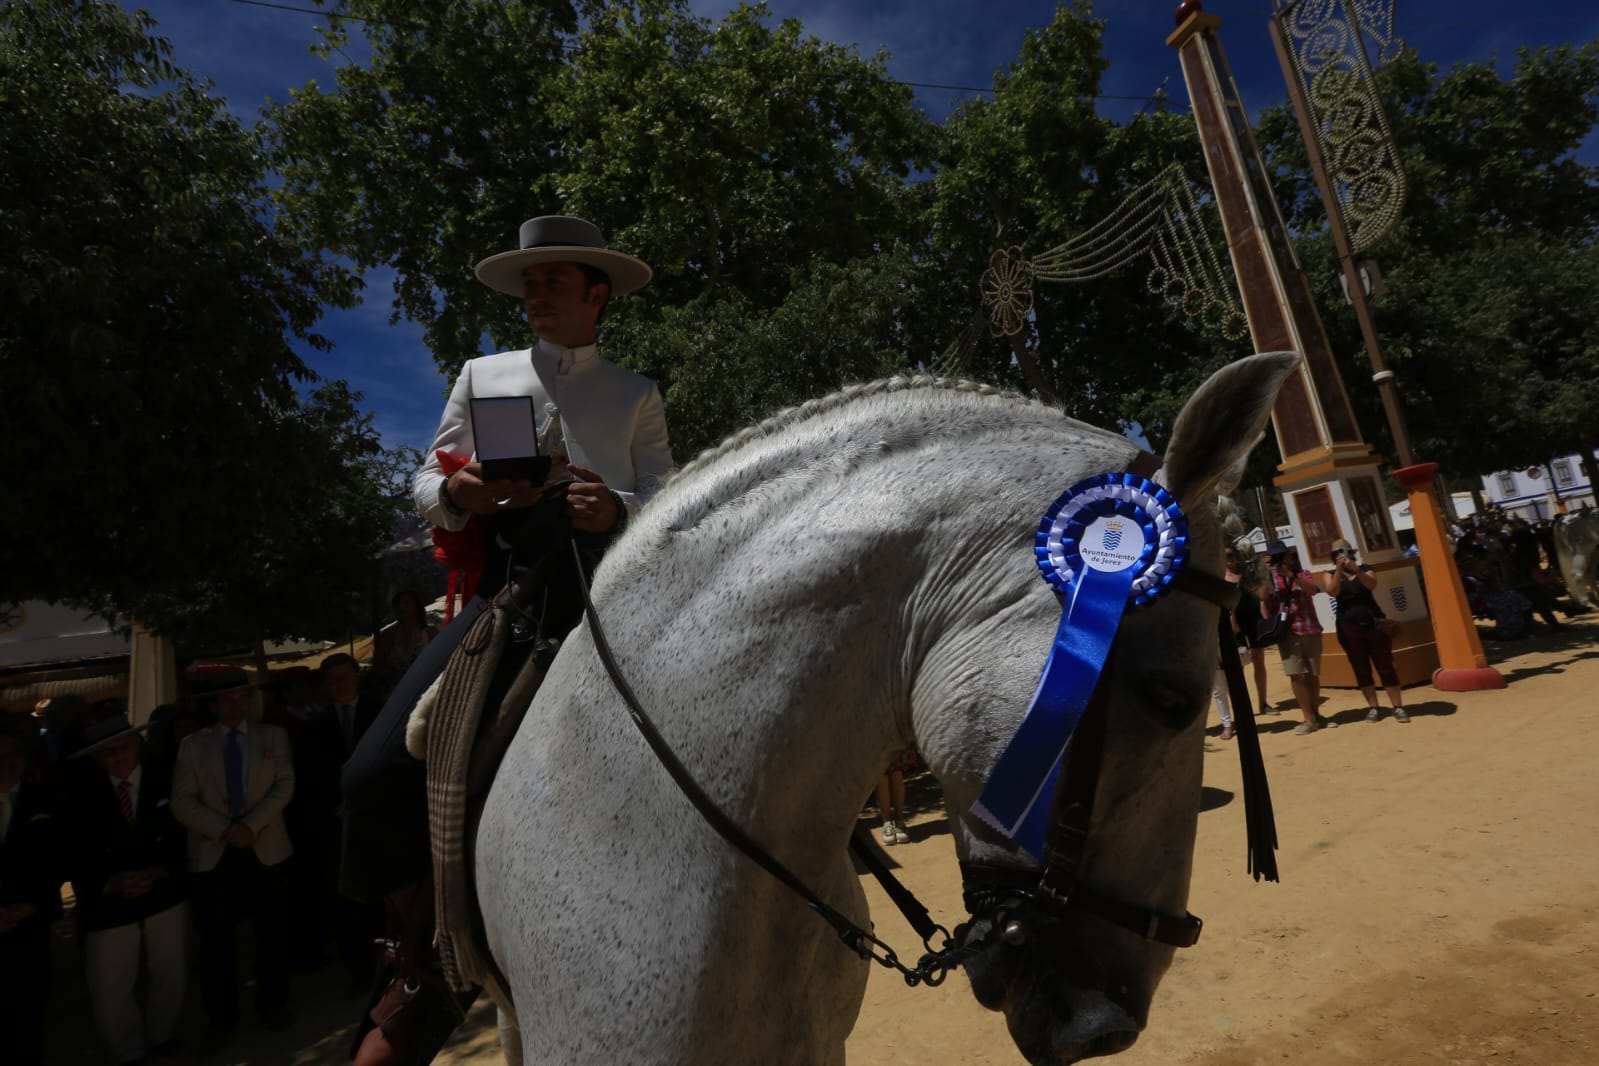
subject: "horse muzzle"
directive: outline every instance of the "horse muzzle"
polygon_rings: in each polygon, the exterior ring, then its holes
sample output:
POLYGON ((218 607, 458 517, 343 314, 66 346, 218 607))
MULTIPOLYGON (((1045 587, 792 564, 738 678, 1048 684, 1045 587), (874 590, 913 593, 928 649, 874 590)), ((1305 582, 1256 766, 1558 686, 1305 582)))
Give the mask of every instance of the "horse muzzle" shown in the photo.
POLYGON ((1019 899, 956 929, 956 939, 970 953, 964 964, 975 996, 983 1006, 1003 1013, 1015 1045, 1033 1066, 1058 1066, 1124 1051, 1135 1043, 1143 1028, 1150 996, 1118 980, 1082 948, 1082 939, 1069 935, 1071 923, 1028 901, 1019 899))

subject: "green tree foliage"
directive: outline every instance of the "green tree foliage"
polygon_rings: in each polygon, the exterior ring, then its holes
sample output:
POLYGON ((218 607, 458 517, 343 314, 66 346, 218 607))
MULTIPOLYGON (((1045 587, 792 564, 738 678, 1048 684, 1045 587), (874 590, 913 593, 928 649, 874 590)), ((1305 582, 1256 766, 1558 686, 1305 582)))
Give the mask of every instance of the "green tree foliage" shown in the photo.
MULTIPOLYGON (((472 280, 472 262, 513 245, 517 223, 537 213, 575 213, 599 223, 614 244, 653 263, 657 277, 644 293, 612 305, 605 328, 608 354, 654 377, 673 402, 674 441, 683 456, 753 416, 836 386, 861 367, 881 368, 880 329, 852 332, 866 320, 881 321, 882 293, 900 286, 905 264, 887 251, 913 242, 916 190, 906 178, 931 155, 932 127, 876 60, 804 35, 793 20, 770 26, 763 8, 737 8, 715 27, 671 0, 572 7, 543 0, 438 5, 421 14, 399 0, 361 0, 343 9, 361 18, 373 60, 340 69, 335 92, 308 86, 271 115, 285 182, 279 198, 307 239, 364 265, 391 264, 400 275, 395 312, 420 322, 436 361, 448 372, 479 351, 485 332, 501 348, 528 344, 529 332, 519 306, 472 280), (787 339, 787 373, 771 357, 778 334, 787 339), (840 296, 840 270, 861 286, 852 300, 840 296), (730 363, 747 369, 716 380, 705 369, 730 363), (870 264, 885 264, 882 278, 866 276, 870 264), (821 348, 851 353, 833 361, 821 348), (791 326, 807 318, 808 335, 791 326)), ((345 44, 349 23, 338 22, 329 44, 345 44)))
POLYGON ((656 280, 641 298, 627 301, 608 328, 607 345, 663 385, 670 407, 674 446, 684 458, 772 411, 832 390, 848 381, 883 376, 935 351, 948 329, 925 309, 925 273, 915 264, 924 191, 907 180, 932 155, 934 128, 913 106, 911 91, 888 77, 883 56, 870 59, 804 34, 794 19, 770 26, 764 7, 739 7, 714 26, 664 5, 617 6, 582 35, 554 108, 568 131, 570 153, 557 187, 565 209, 601 221, 618 245, 638 252, 657 266, 656 280))
POLYGON ((323 56, 346 55, 352 32, 362 33, 372 58, 340 67, 331 92, 311 82, 267 114, 287 231, 304 244, 333 251, 364 269, 386 263, 397 272, 395 313, 422 325, 426 342, 441 367, 452 371, 479 350, 485 331, 501 343, 527 342, 519 306, 471 280, 474 262, 514 245, 518 223, 556 201, 554 180, 563 170, 567 147, 551 107, 581 17, 599 6, 555 0, 461 0, 423 5, 410 0, 316 1, 349 17, 329 20, 323 56))
POLYGON ((314 380, 291 343, 324 344, 311 330, 325 302, 348 302, 349 285, 319 259, 273 230, 258 136, 238 124, 204 86, 175 66, 146 16, 92 1, 16 0, 0 8, 0 396, 7 428, 4 467, 14 472, 1 599, 41 598, 84 605, 173 633, 246 639, 306 633, 297 601, 338 602, 361 578, 348 568, 382 545, 391 506, 363 478, 374 438, 341 385, 326 386, 302 403, 298 389, 314 380))
MULTIPOLYGON (((1445 72, 1407 52, 1379 70, 1379 80, 1401 150, 1410 191, 1401 225, 1373 250, 1388 287, 1375 306, 1378 334, 1398 381, 1414 452, 1468 484, 1477 473, 1544 463, 1552 454, 1591 448, 1599 437, 1599 337, 1594 325, 1599 309, 1599 169, 1577 161, 1576 151, 1599 123, 1599 41, 1585 45, 1520 51, 1508 76, 1491 63, 1461 64, 1445 72)), ((1286 215, 1295 230, 1363 429, 1391 457, 1391 440, 1356 324, 1339 288, 1339 270, 1293 117, 1282 109, 1263 116, 1259 133, 1275 167, 1286 215)))
POLYGON ((913 188, 906 183, 911 170, 931 157, 933 128, 914 106, 911 89, 889 79, 883 55, 864 61, 851 49, 806 36, 795 19, 770 26, 763 7, 737 7, 717 27, 664 5, 618 6, 588 27, 572 57, 552 109, 566 129, 565 170, 556 184, 561 202, 576 213, 601 221, 618 242, 659 264, 651 301, 677 305, 723 284, 757 307, 770 308, 786 299, 793 269, 817 259, 836 264, 865 257, 905 237, 913 188))
POLYGON ((629 353, 638 365, 670 367, 671 385, 666 395, 674 449, 684 460, 779 409, 831 392, 848 382, 872 380, 911 369, 907 353, 925 345, 918 324, 938 317, 927 304, 927 268, 902 247, 840 265, 817 261, 807 270, 796 271, 786 298, 777 307, 762 308, 736 288, 722 287, 680 305, 664 308, 659 319, 628 318, 612 326, 606 343, 629 353))
POLYGON ((1202 183, 1205 171, 1192 120, 1187 114, 1168 111, 1159 99, 1124 125, 1099 116, 1094 100, 1106 64, 1101 49, 1102 25, 1086 2, 1058 7, 1050 25, 1028 33, 1016 62, 996 74, 992 98, 970 101, 950 116, 936 174, 933 237, 951 287, 947 304, 965 310, 968 329, 982 340, 958 365, 971 374, 1052 395, 1073 415, 1098 425, 1140 426, 1156 448, 1162 446, 1183 403, 1207 374, 1248 349, 1188 320, 1145 284, 1151 263, 1140 259, 1102 278, 1074 284, 1034 283, 1032 315, 1017 338, 990 338, 978 323, 977 283, 994 249, 1016 245, 1029 258, 1087 231, 1116 209, 1130 193, 1174 163, 1202 183))

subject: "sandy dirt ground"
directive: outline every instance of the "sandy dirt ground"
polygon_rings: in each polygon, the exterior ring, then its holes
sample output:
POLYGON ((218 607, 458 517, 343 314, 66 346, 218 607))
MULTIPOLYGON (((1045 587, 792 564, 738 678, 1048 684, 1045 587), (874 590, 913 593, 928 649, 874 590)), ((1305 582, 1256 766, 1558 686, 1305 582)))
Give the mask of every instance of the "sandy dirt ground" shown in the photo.
MULTIPOLYGON (((1599 1062, 1599 706, 1599 613, 1589 613, 1564 632, 1486 648, 1510 684, 1502 691, 1450 695, 1423 686, 1406 692, 1413 723, 1365 723, 1357 692, 1331 691, 1323 709, 1341 728, 1298 738, 1291 709, 1260 718, 1279 834, 1282 884, 1255 883, 1245 872, 1243 807, 1235 746, 1211 733, 1206 742, 1206 786, 1190 908, 1207 923, 1199 946, 1181 952, 1155 999, 1149 1030, 1118 1063, 1229 1066, 1289 1062, 1302 1066, 1527 1064, 1585 1066, 1599 1062)), ((1021 1064, 1000 1016, 980 1009, 960 973, 938 989, 906 988, 899 976, 875 969, 848 1053, 851 1062, 878 1064, 1021 1064)), ((296 980, 297 1025, 287 1033, 267 1034, 248 1022, 227 1052, 207 1063, 342 1064, 357 1004, 343 997, 342 981, 325 971, 296 980)), ((961 918, 958 871, 936 784, 926 776, 912 782, 912 844, 889 849, 901 876, 948 926, 961 918)), ((51 1063, 95 1063, 76 949, 64 936, 58 958, 51 1063)), ((438 1061, 456 1066, 498 1063, 491 1011, 477 1008, 438 1061)), ((869 878, 867 888, 880 936, 913 957, 917 940, 869 878)), ((1290 694, 1270 652, 1274 700, 1290 694)))

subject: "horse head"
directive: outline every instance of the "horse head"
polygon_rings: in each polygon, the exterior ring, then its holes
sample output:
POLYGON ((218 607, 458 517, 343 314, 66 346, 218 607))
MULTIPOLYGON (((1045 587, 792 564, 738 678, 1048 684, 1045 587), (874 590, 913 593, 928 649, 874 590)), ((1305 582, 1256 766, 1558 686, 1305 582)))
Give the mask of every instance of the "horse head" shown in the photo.
MULTIPOLYGON (((1075 881, 1083 896, 1149 918, 1185 915, 1201 789, 1204 720, 1217 654, 1218 606, 1176 590, 1123 617, 1101 684, 1108 692, 1102 755, 1075 881)), ((1019 1050, 1034 1064, 1060 1064, 1123 1050, 1135 1043, 1174 949, 1126 926, 1104 918, 1107 907, 1075 907, 1051 894, 967 881, 971 920, 957 931, 973 993, 984 1006, 1003 1013, 1019 1050)), ((941 781, 963 867, 1008 872, 1001 880, 1019 884, 1038 881, 1039 863, 970 810, 1030 703, 1061 603, 1035 574, 1022 586, 968 559, 969 581, 948 595, 968 599, 927 652, 912 690, 917 744, 941 781)), ((1234 485, 1269 416, 1278 388, 1299 362, 1292 354, 1276 353, 1243 359, 1214 375, 1184 406, 1156 481, 1170 491, 1190 519, 1190 555, 1186 565, 1211 576, 1222 574, 1224 548, 1233 544, 1216 519, 1216 495, 1234 485)), ((1018 572, 1027 572, 1032 561, 1025 550, 996 553, 1018 572)), ((1104 460, 1112 470, 1126 469, 1127 453, 1104 460)), ((1069 759, 1061 764, 1063 783, 1071 772, 1069 759)))

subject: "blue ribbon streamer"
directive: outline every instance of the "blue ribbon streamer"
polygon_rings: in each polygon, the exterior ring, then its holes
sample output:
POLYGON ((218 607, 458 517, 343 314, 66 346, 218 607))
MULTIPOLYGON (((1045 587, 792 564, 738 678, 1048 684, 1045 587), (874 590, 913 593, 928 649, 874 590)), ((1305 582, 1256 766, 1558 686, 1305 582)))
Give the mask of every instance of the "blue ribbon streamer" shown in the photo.
POLYGON ((972 810, 1036 858, 1042 858, 1047 837, 1051 803, 1065 749, 1089 701, 1124 612, 1139 565, 1133 565, 1121 571, 1108 573, 1085 567, 1077 575, 1031 706, 1018 730, 998 760, 972 810))
MULTIPOLYGON (((1106 473, 1085 478, 1057 499, 1044 516, 1035 539, 1035 557, 1042 576, 1064 600, 1062 617, 1031 704, 1020 727, 996 763, 972 811, 1032 855, 1042 859, 1049 833, 1049 818, 1065 752, 1095 689, 1122 617, 1129 606, 1148 604, 1165 592, 1187 555, 1187 522, 1175 500, 1163 487, 1132 473, 1106 473), (1125 518, 1143 542, 1138 559, 1120 571, 1104 572, 1089 566, 1081 553, 1083 536, 1098 518, 1125 518)), ((1107 528, 1101 547, 1113 549, 1118 530, 1107 528)))

